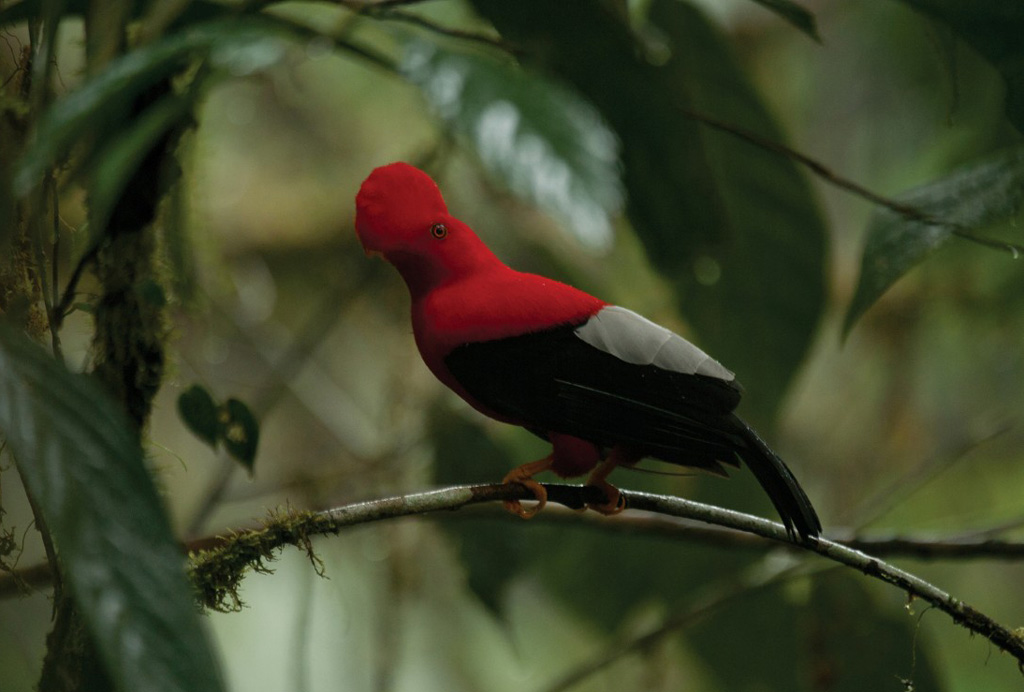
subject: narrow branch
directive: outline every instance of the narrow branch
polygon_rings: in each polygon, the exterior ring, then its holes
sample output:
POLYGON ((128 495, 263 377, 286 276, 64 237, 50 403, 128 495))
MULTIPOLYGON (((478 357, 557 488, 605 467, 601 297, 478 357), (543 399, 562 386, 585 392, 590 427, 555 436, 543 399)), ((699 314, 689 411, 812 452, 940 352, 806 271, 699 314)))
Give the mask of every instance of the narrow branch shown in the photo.
MULTIPOLYGON (((880 557, 911 558, 925 560, 997 560, 1014 561, 1024 559, 1024 541, 998 539, 991 536, 1024 525, 1024 520, 1018 520, 987 529, 979 529, 952 536, 941 534, 932 535, 898 534, 886 536, 865 536, 853 529, 831 529, 828 538, 836 543, 880 557)), ((533 518, 534 523, 563 524, 570 521, 594 529, 612 533, 642 534, 696 542, 725 549, 763 550, 779 547, 775 541, 755 534, 714 525, 705 525, 695 520, 637 511, 618 515, 613 522, 593 513, 580 514, 555 505, 533 518)), ((19 594, 18 583, 37 588, 47 587, 51 582, 48 564, 40 563, 0 577, 0 599, 19 594)), ((467 506, 461 511, 435 515, 440 521, 508 520, 507 514, 496 505, 467 506)), ((187 541, 183 547, 187 552, 212 551, 229 544, 239 536, 260 532, 266 526, 241 528, 227 535, 213 535, 187 541)), ((563 496, 566 505, 576 510, 581 506, 575 497, 563 496)), ((789 543, 788 548, 796 551, 800 547, 789 543)), ((444 506, 443 509, 459 509, 461 506, 444 506)), ((364 503, 373 506, 379 501, 364 503)), ((267 547, 273 549, 283 544, 267 547)))
POLYGON ((962 224, 937 217, 918 208, 879 194, 835 173, 822 163, 798 151, 739 126, 719 120, 708 115, 680 107, 679 110, 686 116, 714 129, 733 135, 764 150, 784 156, 804 166, 820 178, 831 184, 896 213, 909 220, 929 225, 948 228, 956 236, 992 248, 1008 252, 1016 258, 1024 252, 1024 246, 974 234, 970 228, 962 224))
MULTIPOLYGON (((836 562, 858 570, 870 577, 892 584, 912 596, 922 599, 950 616, 954 622, 986 638, 999 648, 1014 657, 1024 673, 1024 638, 996 622, 983 613, 919 577, 870 555, 822 537, 813 544, 806 544, 799 546, 836 562)), ((627 499, 628 506, 666 515, 692 519, 747 532, 772 540, 791 544, 782 525, 763 519, 733 511, 709 506, 683 499, 642 493, 629 492, 627 499)))
MULTIPOLYGON (((43 246, 42 213, 37 216, 39 220, 39 227, 33 227, 28 230, 32 235, 32 244, 36 261, 35 276, 42 298, 47 318, 47 323, 51 338, 51 344, 54 356, 60 363, 64 362, 59 334, 60 330, 60 321, 56 313, 54 304, 51 298, 53 294, 51 290, 45 253, 43 246)), ((45 202, 46 191, 40 189, 35 194, 35 206, 42 207, 45 202)), ((55 265, 57 258, 51 258, 55 265)), ((46 187, 52 188, 52 183, 46 187)), ((56 287, 52 291, 56 293, 56 287)))
MULTIPOLYGON (((457 486, 352 504, 318 512, 298 512, 272 517, 263 528, 192 544, 192 577, 208 607, 231 610, 241 606, 236 590, 247 569, 265 570, 265 562, 273 560, 282 546, 293 545, 305 549, 319 571, 320 565, 312 551, 311 537, 339 533, 343 528, 387 519, 461 509, 472 505, 510 499, 532 499, 532 492, 516 485, 457 486)), ((743 513, 678 498, 632 491, 621 491, 629 509, 710 524, 721 534, 727 529, 750 534, 764 541, 816 553, 833 562, 851 567, 871 577, 890 584, 948 614, 954 622, 986 638, 998 648, 1014 657, 1024 672, 1024 637, 1007 629, 971 606, 918 577, 859 550, 825 538, 806 544, 792 542, 781 524, 743 513)), ((575 509, 604 500, 602 492, 592 486, 546 485, 549 501, 575 509)), ((593 520, 611 528, 632 520, 629 515, 593 520)), ((909 548, 897 539, 889 539, 893 547, 909 548)))
MULTIPOLYGON (((960 535, 910 535, 865 536, 853 529, 830 529, 827 538, 846 547, 867 552, 876 557, 891 557, 927 560, 1000 560, 1011 561, 1024 560, 1024 541, 994 539, 988 531, 971 532, 960 535)), ((619 515, 614 522, 592 513, 578 514, 553 508, 540 513, 532 520, 536 523, 561 523, 572 520, 606 532, 657 536, 700 543, 725 549, 765 550, 778 547, 774 541, 754 534, 713 525, 709 526, 693 520, 637 511, 619 515)), ((505 518, 505 512, 491 511, 492 507, 479 507, 437 517, 443 521, 465 521, 484 518, 499 520, 505 518)), ((800 547, 791 543, 788 547, 795 551, 800 547)))
POLYGON ((93 243, 86 251, 76 265, 61 296, 60 300, 54 307, 54 317, 57 321, 57 328, 59 329, 63 320, 67 315, 74 300, 77 290, 77 286, 86 267, 95 260, 100 248, 99 244, 93 243))
MULTIPOLYGON (((532 498, 532 493, 517 485, 459 486, 354 504, 320 512, 288 516, 271 521, 264 529, 235 536, 223 545, 194 555, 193 576, 210 606, 225 608, 230 598, 239 605, 230 582, 225 592, 224 576, 233 572, 240 579, 242 570, 226 570, 225 565, 263 567, 263 561, 271 559, 284 544, 299 545, 311 553, 310 538, 315 535, 336 534, 344 527, 404 516, 459 509, 471 505, 499 500, 532 498)), ((1024 671, 1024 639, 969 605, 914 575, 858 550, 822 538, 799 547, 862 572, 868 576, 893 585, 947 613, 956 623, 984 637, 1015 658, 1024 671)), ((794 546, 782 525, 762 518, 679 498, 623 490, 628 508, 693 520, 745 532, 786 545, 794 546)), ((575 508, 603 499, 601 491, 592 487, 548 485, 549 501, 575 508)), ((607 519, 608 523, 619 522, 620 518, 607 519)))

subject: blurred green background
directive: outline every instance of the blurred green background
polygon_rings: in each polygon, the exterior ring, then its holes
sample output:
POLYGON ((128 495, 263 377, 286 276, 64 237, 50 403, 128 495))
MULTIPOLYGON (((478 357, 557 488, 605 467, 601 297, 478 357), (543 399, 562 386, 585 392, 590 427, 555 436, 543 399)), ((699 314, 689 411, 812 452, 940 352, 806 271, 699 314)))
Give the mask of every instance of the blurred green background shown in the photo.
MULTIPOLYGON (((495 482, 511 467, 547 453, 531 434, 483 419, 431 378, 412 344, 405 287, 391 267, 364 256, 352 230, 353 196, 371 168, 397 159, 421 165, 438 180, 450 208, 512 266, 565 280, 687 334, 735 371, 748 390, 741 408, 792 466, 830 531, 863 529, 865 535, 958 536, 975 532, 1024 541, 1024 266, 1008 254, 954 237, 901 279, 843 335, 843 320, 856 292, 873 205, 779 156, 686 117, 687 108, 788 145, 874 192, 893 198, 1020 143, 999 71, 940 23, 900 2, 810 1, 820 42, 759 3, 739 1, 629 3, 574 24, 574 2, 546 14, 537 3, 433 1, 407 8, 436 24, 507 41, 503 49, 388 17, 363 16, 323 3, 286 3, 271 10, 404 63, 405 78, 325 39, 289 40, 236 55, 206 92, 179 150, 184 182, 165 203, 166 280, 173 289, 172 369, 154 410, 147 449, 178 533, 188 539, 251 526, 273 508, 321 508, 448 483, 495 482), (175 399, 193 383, 246 402, 262 421, 254 477, 192 436, 178 418, 175 399), (568 161, 575 187, 553 197, 536 177, 551 161, 528 154, 528 135, 548 142, 547 156, 568 161), (486 129, 487 108, 503 101, 520 109, 518 141, 486 129), (623 37, 627 10, 645 54, 623 37), (510 46, 526 69, 511 64, 510 46)), ((1015 661, 894 589, 845 570, 820 570, 762 583, 797 558, 609 530, 562 513, 525 524, 492 508, 459 516, 391 521, 314 541, 328 578, 318 578, 301 552, 286 549, 270 573, 245 578, 242 612, 207 617, 233 690, 549 690, 576 667, 593 668, 573 690, 1011 690, 1022 685, 1015 661), (612 660, 608 651, 708 602, 707 611, 655 641, 612 660)), ((991 559, 931 561, 893 559, 1012 628, 1024 626, 1024 563, 991 559)), ((51 613, 45 588, 0 603, 0 690, 33 689, 51 613)), ((611 479, 622 487, 672 493, 772 517, 770 506, 746 470, 729 479, 619 471, 611 479)), ((43 559, 17 477, 3 461, 4 524, 24 533, 23 568, 43 559)), ((63 25, 57 71, 62 89, 80 83, 81 26, 70 20, 63 25)), ((84 361, 92 322, 81 311, 70 318, 63 339, 70 364, 84 361)), ((1020 243, 1018 209, 979 230, 1020 243)), ((66 188, 62 218, 73 229, 84 221, 81 192, 66 188)), ((16 26, 0 38, 13 57, 22 36, 16 26)))

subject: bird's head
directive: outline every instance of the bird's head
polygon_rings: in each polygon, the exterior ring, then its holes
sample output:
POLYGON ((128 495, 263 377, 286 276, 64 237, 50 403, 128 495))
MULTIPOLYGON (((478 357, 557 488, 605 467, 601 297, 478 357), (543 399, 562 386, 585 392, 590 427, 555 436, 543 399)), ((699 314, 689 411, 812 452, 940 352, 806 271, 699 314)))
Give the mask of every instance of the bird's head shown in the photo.
POLYGON ((465 273, 482 264, 497 261, 470 228, 449 214, 438 186, 427 174, 406 163, 396 162, 374 169, 362 185, 356 197, 356 232, 367 254, 379 254, 398 268, 410 286, 428 289, 449 277, 465 273))
POLYGON ((358 237, 367 252, 386 255, 396 251, 413 251, 417 246, 430 244, 422 241, 440 232, 435 226, 444 224, 448 218, 448 211, 438 187, 427 174, 404 162, 396 162, 375 169, 363 183, 356 197, 356 217, 355 224, 358 237))

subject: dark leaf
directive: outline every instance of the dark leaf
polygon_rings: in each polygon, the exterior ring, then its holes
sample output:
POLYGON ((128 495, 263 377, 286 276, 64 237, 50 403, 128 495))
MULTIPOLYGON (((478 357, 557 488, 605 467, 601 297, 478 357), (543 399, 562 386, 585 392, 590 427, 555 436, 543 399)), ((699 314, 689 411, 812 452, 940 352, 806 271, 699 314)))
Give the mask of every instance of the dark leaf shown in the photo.
POLYGON ((568 80, 593 102, 620 137, 628 199, 627 212, 655 267, 674 284, 683 313, 694 327, 699 344, 737 373, 750 393, 746 409, 762 421, 770 417, 811 342, 824 304, 825 229, 807 183, 791 161, 742 141, 733 135, 705 128, 683 114, 683 109, 697 110, 771 140, 783 139, 721 36, 696 9, 687 4, 665 0, 654 1, 649 17, 669 43, 662 50, 646 49, 659 64, 648 62, 622 17, 595 0, 568 0, 554 4, 539 0, 508 3, 497 0, 474 0, 474 5, 508 39, 524 47, 540 64, 568 80))
POLYGON ((998 70, 1006 83, 1006 114, 1018 131, 1024 132, 1024 39, 1024 3, 1014 0, 973 0, 967 3, 960 0, 902 0, 905 4, 945 23, 961 38, 998 70))
POLYGON ((610 218, 621 209, 622 193, 619 175, 618 141, 592 106, 565 87, 526 72, 511 63, 476 53, 455 51, 415 39, 406 45, 402 66, 403 73, 418 86, 438 115, 454 132, 473 147, 484 166, 515 193, 559 217, 583 243, 605 247, 611 240, 610 218))
POLYGON ((215 446, 220 433, 219 408, 212 397, 205 387, 195 384, 178 396, 177 404, 179 416, 193 434, 211 446, 215 446))
POLYGON ((24 483, 39 505, 63 557, 64 576, 89 627, 108 672, 120 691, 143 690, 174 692, 222 690, 222 682, 183 570, 184 561, 145 465, 141 449, 123 413, 90 378, 68 373, 41 349, 19 333, 0 324, 0 427, 17 461, 24 483))
POLYGON ((791 0, 753 0, 757 3, 774 12, 816 41, 821 41, 817 28, 814 14, 801 5, 791 0))
MULTIPOLYGON (((869 226, 858 285, 844 322, 844 332, 848 333, 856 321, 886 290, 911 269, 956 236, 970 238, 969 233, 1014 217, 1020 210, 1024 195, 1024 148, 1016 148, 979 163, 964 167, 938 181, 916 189, 902 196, 898 201, 922 212, 935 222, 912 219, 889 209, 878 209, 869 226)), ((980 242, 1009 250, 1008 256, 1016 257, 1020 250, 985 240, 980 242)))
POLYGON ((219 416, 220 429, 219 436, 229 454, 243 465, 248 472, 252 475, 259 438, 259 424, 255 416, 246 404, 235 398, 229 398, 220 409, 219 416))

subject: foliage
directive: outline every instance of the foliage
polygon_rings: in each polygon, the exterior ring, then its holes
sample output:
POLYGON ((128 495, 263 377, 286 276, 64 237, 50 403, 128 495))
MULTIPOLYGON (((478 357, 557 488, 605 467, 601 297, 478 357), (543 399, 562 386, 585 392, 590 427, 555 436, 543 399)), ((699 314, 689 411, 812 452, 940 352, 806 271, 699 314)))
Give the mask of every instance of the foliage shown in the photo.
MULTIPOLYGON (((397 157, 421 163, 440 179, 449 204, 517 265, 558 275, 661 315, 734 370, 747 388, 744 413, 768 429, 778 420, 829 526, 857 516, 858 502, 879 486, 927 478, 909 460, 956 455, 987 442, 992 423, 1021 411, 1020 213, 1024 119, 1024 6, 1014 1, 904 0, 885 7, 755 0, 724 19, 695 0, 447 0, 439 2, 22 2, 0 4, 0 450, 11 453, 28 498, 19 525, 35 520, 117 689, 219 690, 222 676, 191 602, 173 527, 188 512, 230 530, 255 506, 298 500, 305 507, 442 483, 494 481, 512 465, 544 454, 544 445, 438 404, 411 349, 399 286, 357 255, 350 227, 352 192, 371 167, 397 157), (163 375, 131 321, 153 310, 151 338, 169 342, 178 380, 210 382, 148 408, 163 375), (205 447, 222 447, 256 479, 244 489, 202 464, 205 447), (106 383, 101 364, 145 394, 145 407, 106 383), (879 85, 890 85, 909 126, 891 125, 879 85), (164 441, 185 463, 166 468, 145 458, 164 441), (817 74, 830 59, 852 67, 839 87, 817 74), (193 280, 172 275, 192 254, 203 268, 193 280), (841 313, 846 352, 829 350, 830 336, 841 313), (179 172, 182 180, 162 218, 150 224, 179 172), (276 457, 252 473, 258 442, 276 457), (20 332, 50 343, 49 355, 20 332), (209 390, 240 393, 217 402, 209 390), (62 361, 87 364, 74 375, 62 361)), ((502 677, 436 656, 410 665, 439 612, 466 627, 453 650, 478 652, 516 680, 523 664, 485 648, 494 627, 551 677, 568 642, 592 648, 692 610, 704 618, 601 675, 619 687, 641 670, 650 689, 671 689, 673 670, 712 689, 876 689, 899 682, 922 689, 979 689, 981 659, 904 616, 891 594, 846 577, 761 578, 773 558, 716 545, 684 544, 652 532, 610 535, 559 520, 519 525, 467 518, 436 530, 420 522, 336 540, 338 569, 351 610, 378 605, 370 633, 335 647, 377 676, 363 688, 448 689, 502 677), (735 585, 739 598, 704 607, 723 585, 735 585), (517 631, 516 618, 539 611, 546 620, 517 631)), ((1019 434, 1009 432, 1005 450, 980 452, 998 471, 964 472, 932 497, 933 523, 961 531, 968 519, 1017 526, 993 508, 1020 505, 1019 434)), ((241 574, 277 554, 240 540, 231 570, 189 574, 215 609, 241 610, 241 574)), ((692 494, 732 508, 763 501, 748 477, 721 483, 633 474, 623 485, 692 494)), ((12 546, 11 484, 5 483, 0 529, 6 567, 12 546)), ((286 537, 331 574, 333 560, 302 532, 286 537)), ((233 686, 247 674, 221 628, 233 686)), ((1020 599, 985 604, 1019 619, 1020 599)), ((278 600, 245 596, 255 610, 278 600)), ((250 628, 273 640, 278 628, 250 628)))
POLYGON ((40 348, 6 326, 0 330, 0 422, 27 488, 45 515, 48 528, 60 549, 68 585, 89 621, 109 672, 119 689, 176 690, 220 690, 220 676, 195 610, 188 607, 191 592, 182 574, 182 558, 174 542, 164 511, 124 414, 90 378, 69 374, 40 348))

